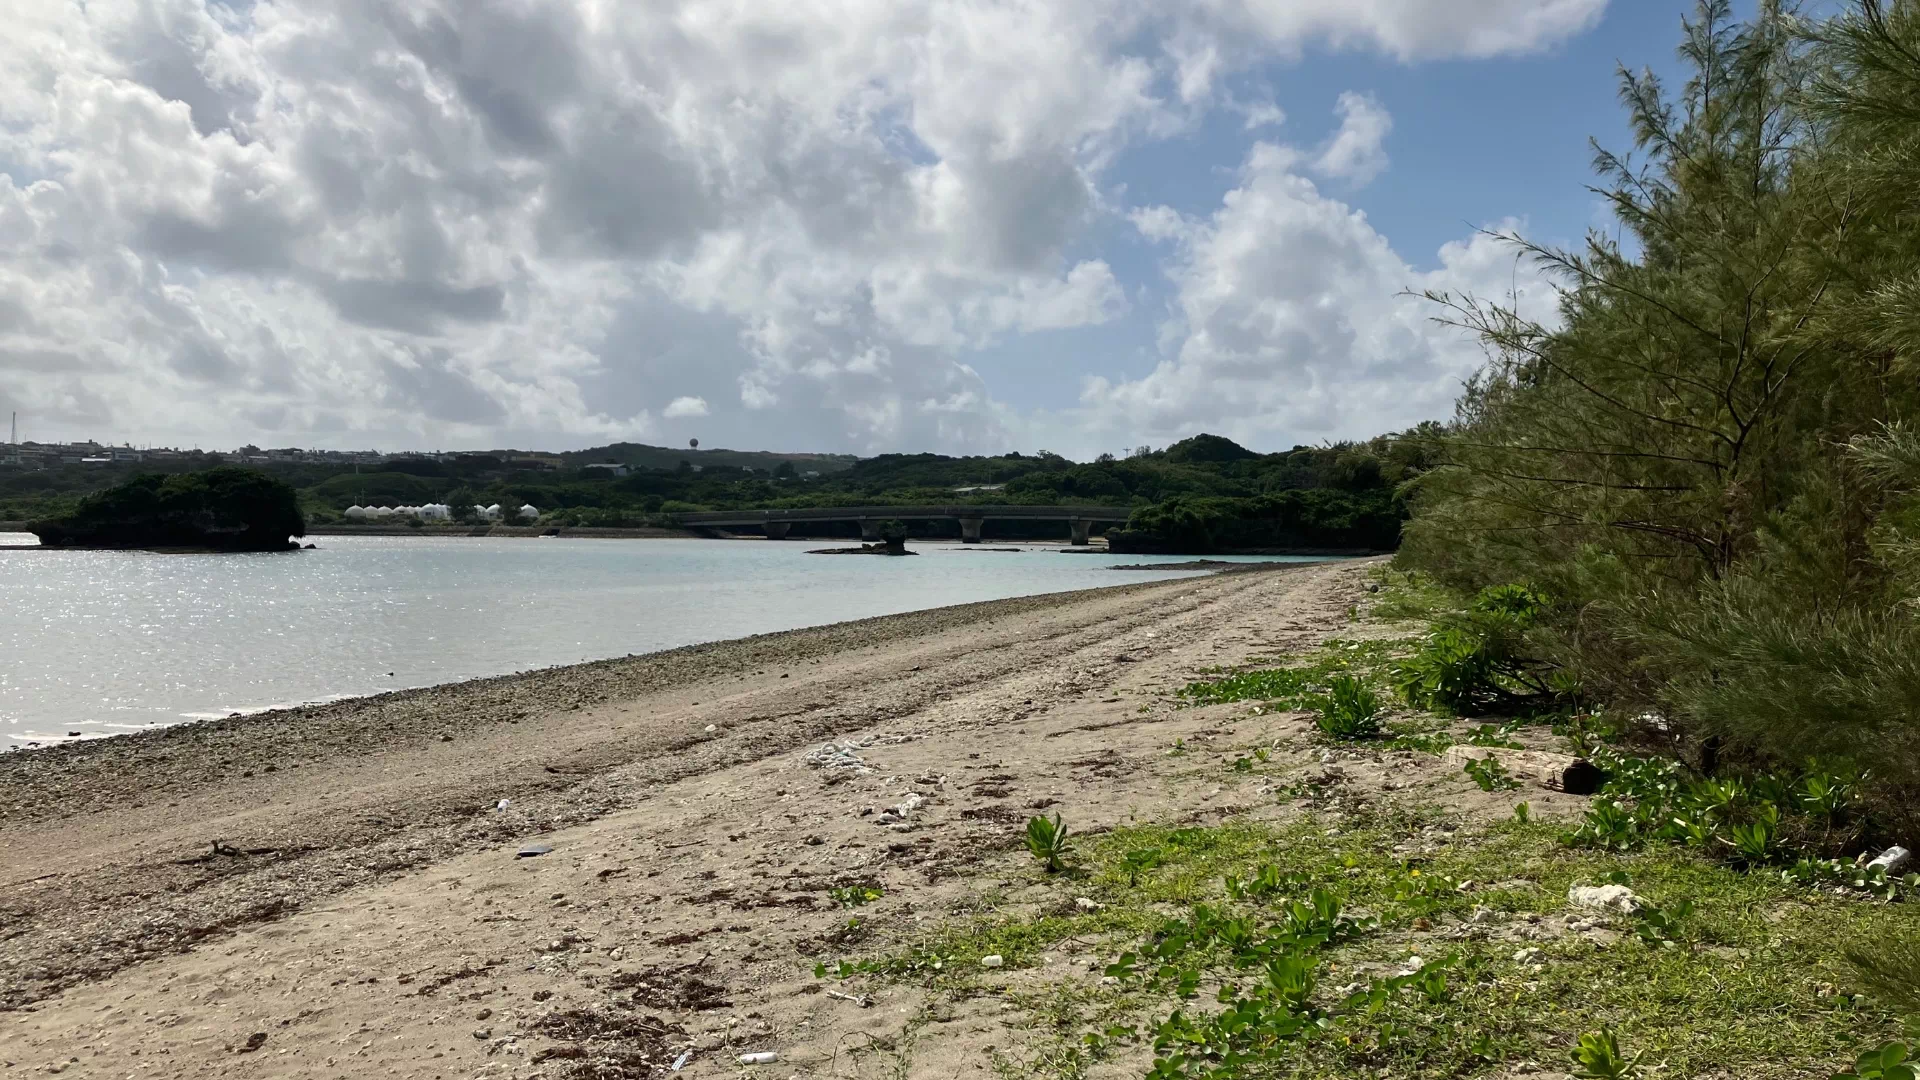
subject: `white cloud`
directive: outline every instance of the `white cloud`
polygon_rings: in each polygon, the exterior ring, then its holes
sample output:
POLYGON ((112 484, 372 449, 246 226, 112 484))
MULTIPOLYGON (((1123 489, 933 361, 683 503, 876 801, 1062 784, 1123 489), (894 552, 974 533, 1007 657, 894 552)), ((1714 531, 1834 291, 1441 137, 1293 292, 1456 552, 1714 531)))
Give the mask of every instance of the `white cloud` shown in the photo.
POLYGON ((1364 437, 1447 414, 1461 380, 1483 361, 1476 343, 1433 322, 1434 306, 1408 291, 1451 290, 1498 298, 1514 293, 1524 312, 1550 320, 1555 296, 1551 287, 1504 245, 1485 234, 1447 245, 1439 253, 1439 269, 1423 273, 1408 264, 1358 211, 1324 194, 1298 172, 1299 154, 1264 143, 1250 152, 1237 185, 1206 220, 1182 219, 1161 207, 1135 215, 1144 235, 1176 245, 1169 275, 1176 293, 1163 333, 1168 355, 1149 373, 1134 380, 1088 379, 1076 419, 1100 446, 1143 434, 1159 442, 1204 429, 1261 446, 1289 436, 1304 441, 1364 437))
MULTIPOLYGON (((1555 43, 1591 24, 1605 0, 1206 0, 1089 2, 836 0, 744 5, 725 0, 665 0, 640 7, 571 0, 260 0, 239 6, 183 0, 16 0, 0 43, 0 405, 22 409, 41 434, 187 441, 414 445, 644 438, 659 431, 647 387, 668 384, 767 442, 867 450, 902 444, 997 449, 1024 422, 966 361, 975 350, 1016 335, 1101 325, 1128 311, 1129 298, 1088 237, 1111 208, 1101 188, 1119 151, 1186 129, 1220 100, 1220 79, 1251 64, 1315 47, 1370 50, 1403 60, 1522 51, 1555 43)), ((1321 156, 1321 172, 1358 182, 1385 161, 1359 105, 1321 156)), ((1271 104, 1246 119, 1278 123, 1271 104)))
POLYGON ((1370 95, 1347 92, 1340 95, 1336 108, 1341 120, 1340 127, 1320 150, 1313 161, 1313 170, 1324 176, 1344 180, 1356 187, 1365 186, 1386 169, 1389 160, 1383 143, 1394 125, 1386 108, 1370 95))
POLYGON ((693 396, 683 396, 674 399, 662 412, 664 418, 673 419, 703 417, 709 415, 709 407, 704 398, 693 396))

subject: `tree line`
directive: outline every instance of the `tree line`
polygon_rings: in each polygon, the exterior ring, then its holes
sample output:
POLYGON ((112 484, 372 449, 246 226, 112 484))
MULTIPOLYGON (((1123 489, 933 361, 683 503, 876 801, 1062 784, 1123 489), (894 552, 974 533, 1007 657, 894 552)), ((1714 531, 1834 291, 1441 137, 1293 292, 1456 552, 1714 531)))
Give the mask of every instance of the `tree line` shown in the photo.
POLYGON ((1913 429, 1920 337, 1920 4, 1858 0, 1837 17, 1809 20, 1771 0, 1743 22, 1725 0, 1703 0, 1684 26, 1681 82, 1622 70, 1619 92, 1635 133, 1630 151, 1595 147, 1598 186, 1620 229, 1563 250, 1508 236, 1516 250, 1556 275, 1563 289, 1556 319, 1542 324, 1487 298, 1432 294, 1441 317, 1480 336, 1492 358, 1466 389, 1452 424, 1417 437, 1429 465, 1405 489, 1413 510, 1400 560, 1463 592, 1522 582, 1550 601, 1524 648, 1589 701, 1607 702, 1639 737, 1686 753, 1704 770, 1842 759, 1866 770, 1886 812, 1911 830, 1920 771, 1920 433, 1913 429))
MULTIPOLYGON (((316 525, 338 524, 349 506, 447 504, 459 511, 477 505, 536 506, 545 525, 613 527, 670 526, 676 514, 712 510, 805 508, 837 505, 1076 504, 1135 508, 1127 533, 1132 549, 1192 553, 1268 548, 1392 549, 1406 508, 1395 489, 1423 467, 1417 439, 1387 438, 1258 454, 1222 437, 1201 434, 1156 451, 1143 447, 1120 459, 1108 454, 1081 464, 1048 452, 959 457, 934 454, 885 454, 815 471, 806 459, 751 466, 724 462, 755 459, 725 451, 699 451, 700 467, 684 456, 659 467, 630 466, 624 476, 596 465, 662 460, 674 451, 620 445, 570 456, 570 468, 533 468, 502 455, 460 455, 449 460, 401 459, 379 468, 270 462, 259 467, 298 490, 303 512, 316 525)), ((38 520, 70 510, 85 493, 149 467, 130 465, 0 473, 0 519, 38 520)), ((1008 535, 1052 535, 1058 525, 995 524, 1008 535)))

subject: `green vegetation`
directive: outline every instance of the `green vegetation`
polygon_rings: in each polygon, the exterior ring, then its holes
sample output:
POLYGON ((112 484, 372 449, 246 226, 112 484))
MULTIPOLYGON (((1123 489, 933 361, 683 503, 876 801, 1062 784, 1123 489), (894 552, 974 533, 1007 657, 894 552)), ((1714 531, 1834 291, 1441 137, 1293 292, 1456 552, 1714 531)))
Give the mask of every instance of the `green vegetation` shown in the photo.
MULTIPOLYGON (((299 489, 302 508, 316 525, 339 523, 349 505, 449 504, 463 523, 477 505, 537 506, 545 525, 601 527, 668 526, 679 512, 865 505, 1092 504, 1136 509, 1119 549, 1203 553, 1240 548, 1388 550, 1396 546, 1405 508, 1393 489, 1424 467, 1415 446, 1383 439, 1260 456, 1216 436, 1201 435, 1161 450, 1079 464, 1049 453, 956 458, 930 454, 889 454, 867 459, 671 450, 623 444, 575 454, 535 457, 506 452, 401 460, 363 471, 357 466, 263 462, 258 466, 299 489), (624 477, 598 466, 611 464, 631 469, 624 477)), ((128 477, 127 466, 71 466, 34 471, 0 467, 0 520, 45 517, 68 510, 83 494, 128 477)), ((1053 537, 1060 527, 1050 522, 994 522, 992 528, 1005 536, 1053 537)), ((142 468, 179 474, 220 464, 220 455, 200 455, 142 468)), ((916 535, 958 535, 957 523, 911 522, 916 535)))
POLYGON ((1490 792, 1501 790, 1511 790, 1519 787, 1519 783, 1511 778, 1505 766, 1497 757, 1489 756, 1482 759, 1473 759, 1468 761, 1463 768, 1464 773, 1483 791, 1490 792))
POLYGON ((1317 723, 1321 730, 1336 739, 1353 740, 1372 738, 1381 731, 1380 704, 1377 695, 1360 680, 1351 676, 1336 676, 1330 681, 1328 694, 1316 703, 1317 723))
POLYGON ((1037 860, 1041 861, 1048 873, 1058 873, 1064 869, 1064 858, 1069 849, 1068 830, 1057 812, 1051 819, 1036 815, 1028 820, 1024 836, 1026 846, 1030 854, 1037 860))
POLYGON ((1108 535, 1110 549, 1123 552, 1198 554, 1269 549, 1294 550, 1391 551, 1397 546, 1404 511, 1396 495, 1383 487, 1357 493, 1334 490, 1295 490, 1249 498, 1181 496, 1135 511, 1124 530, 1108 535))
POLYGON ((1860 1056, 1851 1071, 1834 1075, 1834 1080, 1916 1080, 1920 1075, 1920 1062, 1910 1058, 1907 1045, 1899 1042, 1892 1042, 1860 1056))
MULTIPOLYGON (((1456 710, 1573 693, 1608 706, 1626 740, 1677 750, 1706 778, 1792 772, 1816 757, 1853 776, 1885 835, 1912 837, 1920 816, 1920 609, 1920 433, 1910 425, 1920 398, 1920 239, 1912 193, 1920 188, 1920 6, 1855 0, 1835 18, 1800 20, 1769 2, 1742 24, 1723 0, 1702 0, 1684 30, 1682 83, 1627 73, 1621 90, 1635 131, 1634 155, 1598 153, 1605 195, 1622 232, 1596 230, 1584 247, 1566 252, 1514 239, 1516 248, 1559 274, 1565 293, 1550 325, 1483 299, 1435 295, 1442 314, 1481 336, 1494 359, 1468 387, 1454 424, 1422 443, 1432 465, 1411 483, 1412 516, 1399 564, 1464 597, 1519 581, 1552 598, 1520 621, 1469 608, 1461 623, 1444 621, 1402 684, 1410 699, 1456 710)), ((1778 826, 1761 814, 1714 825, 1712 844, 1770 863, 1800 825, 1783 802, 1778 826)))
POLYGON ((888 954, 816 968, 825 977, 910 980, 948 997, 997 995, 1029 1019, 1029 1046, 999 1063, 1006 1075, 1080 1077, 1100 1062, 1131 1061, 1149 1077, 1500 1076, 1506 1063, 1556 1061, 1585 1076, 1823 1075, 1898 1036, 1899 1022, 1842 955, 1848 945, 1879 954, 1885 940, 1912 940, 1920 908, 1837 896, 1770 874, 1753 874, 1667 845, 1621 854, 1563 845, 1553 825, 1513 822, 1456 831, 1437 854, 1410 860, 1392 853, 1395 844, 1442 822, 1426 812, 1388 812, 1341 823, 1310 819, 1280 826, 1234 823, 1208 828, 1127 827, 1083 841, 1083 865, 1071 879, 1034 875, 1058 900, 1034 902, 1038 914, 988 914, 934 929, 888 954), (1625 882, 1654 905, 1636 915, 1594 915, 1597 931, 1533 933, 1540 919, 1564 918, 1571 885, 1625 882), (993 953, 1008 967, 1051 970, 1054 977, 1005 990, 976 961, 993 953), (1083 981, 1044 966, 1045 956, 1091 950, 1100 956, 1083 981), (1069 896, 1090 896, 1097 908, 1076 909, 1069 896))
POLYGON ((1206 705, 1245 701, 1270 702, 1284 709, 1315 710, 1331 691, 1335 680, 1344 675, 1354 675, 1362 685, 1378 679, 1391 663, 1399 647, 1397 641, 1332 639, 1311 655, 1307 663, 1293 667, 1248 670, 1188 684, 1176 692, 1187 704, 1206 705))
POLYGON ((79 500, 69 512, 30 525, 43 545, 58 547, 184 547, 242 551, 286 550, 291 538, 305 535, 305 522, 293 487, 255 470, 225 467, 173 476, 144 475, 79 500))

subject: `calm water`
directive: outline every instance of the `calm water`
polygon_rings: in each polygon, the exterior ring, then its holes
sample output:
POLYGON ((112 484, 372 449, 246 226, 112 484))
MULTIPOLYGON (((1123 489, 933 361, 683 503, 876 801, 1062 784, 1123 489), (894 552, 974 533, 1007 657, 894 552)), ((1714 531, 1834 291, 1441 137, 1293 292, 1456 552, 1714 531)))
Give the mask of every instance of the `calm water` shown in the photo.
MULTIPOLYGON (((1055 548, 1003 553, 919 544, 920 557, 901 559, 809 556, 807 542, 672 540, 319 537, 314 551, 257 555, 160 555, 148 553, 0 551, 0 746, 64 740, 73 731, 91 737, 243 711, 419 686, 938 606, 1181 576, 1172 572, 1112 571, 1111 565, 1183 561, 1168 557, 1059 553, 1055 548)), ((0 544, 32 543, 32 537, 0 534, 0 544)))

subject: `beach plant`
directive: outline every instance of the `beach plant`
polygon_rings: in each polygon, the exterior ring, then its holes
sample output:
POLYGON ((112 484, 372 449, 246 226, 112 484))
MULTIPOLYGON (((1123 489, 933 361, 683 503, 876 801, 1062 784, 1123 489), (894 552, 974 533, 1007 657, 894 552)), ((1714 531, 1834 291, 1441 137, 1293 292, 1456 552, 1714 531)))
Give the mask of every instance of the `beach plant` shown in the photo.
POLYGON ((1160 865, 1162 860, 1162 850, 1157 847, 1129 849, 1121 858, 1121 869, 1126 874, 1129 888, 1138 888, 1142 875, 1160 865))
POLYGON ((848 909, 858 908, 881 898, 885 895, 884 889, 875 884, 857 884, 849 886, 831 888, 828 892, 829 897, 842 907, 848 909))
POLYGON ((1380 703, 1377 695, 1359 679, 1349 676, 1338 676, 1331 681, 1328 694, 1317 705, 1318 725, 1323 732, 1338 739, 1358 740, 1375 737, 1381 732, 1380 703))
POLYGON ((1693 914, 1694 906, 1691 900, 1682 900, 1668 905, 1645 908, 1636 914, 1634 927, 1636 935, 1649 946, 1671 947, 1679 940, 1682 924, 1693 914))
POLYGON ((1619 1080, 1638 1075, 1637 1057, 1628 1057, 1622 1051, 1616 1035, 1609 1027, 1583 1034, 1571 1053, 1571 1060, 1575 1070, 1573 1075, 1581 1080, 1619 1080))
POLYGON ((1834 1074, 1831 1080, 1920 1080, 1920 1060, 1909 1057, 1909 1047, 1904 1043, 1895 1041, 1884 1044, 1859 1056, 1852 1070, 1834 1074))
POLYGON ((1034 858, 1042 862, 1049 873, 1058 872, 1064 868, 1063 860, 1069 849, 1068 830, 1060 815, 1056 813, 1051 819, 1043 816, 1034 816, 1028 820, 1025 832, 1025 845, 1034 858))
POLYGON ((1482 791, 1491 792, 1502 790, 1509 790, 1519 787, 1518 782, 1512 779, 1506 766, 1496 757, 1490 755, 1483 759, 1471 759, 1464 765, 1463 770, 1476 784, 1482 791))

